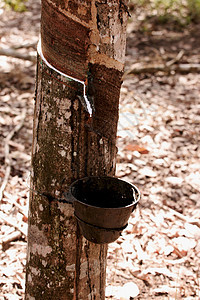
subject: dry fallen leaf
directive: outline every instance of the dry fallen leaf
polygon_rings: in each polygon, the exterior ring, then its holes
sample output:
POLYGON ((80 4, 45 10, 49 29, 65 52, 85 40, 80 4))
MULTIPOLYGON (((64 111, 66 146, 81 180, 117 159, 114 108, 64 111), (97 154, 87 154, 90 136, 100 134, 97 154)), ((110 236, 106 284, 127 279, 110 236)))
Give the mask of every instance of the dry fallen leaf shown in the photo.
POLYGON ((176 297, 177 291, 177 287, 173 288, 172 288, 167 285, 164 285, 160 287, 155 289, 154 290, 155 295, 162 295, 164 294, 176 297))
POLYGON ((174 247, 170 245, 169 245, 165 247, 164 250, 164 254, 167 256, 171 254, 174 250, 174 247))
POLYGON ((148 282, 149 287, 150 285, 149 275, 148 274, 144 274, 142 270, 138 267, 133 268, 132 266, 130 269, 129 267, 129 270, 131 274, 132 275, 137 278, 146 282, 148 282))
POLYGON ((149 273, 153 275, 160 274, 161 274, 170 278, 177 278, 177 274, 176 274, 172 272, 167 268, 165 267, 161 268, 157 267, 159 268, 148 268, 141 273, 146 274, 148 274, 149 273))
POLYGON ((122 300, 130 300, 130 299, 135 297, 138 296, 139 292, 139 288, 138 287, 135 283, 131 282, 129 282, 124 285, 124 286, 119 289, 119 299, 122 300))
POLYGON ((6 293, 4 295, 6 298, 3 299, 15 300, 20 298, 16 297, 17 296, 10 293, 6 293))
POLYGON ((190 234, 196 239, 199 239, 200 237, 200 229, 197 225, 193 225, 189 223, 185 223, 185 228, 189 233, 190 234))
POLYGON ((166 180, 165 181, 170 184, 175 185, 181 185, 183 181, 183 179, 178 177, 168 177, 164 179, 166 180))
POLYGON ((137 296, 138 296, 139 292, 139 288, 138 287, 135 283, 131 282, 127 282, 129 283, 124 284, 124 286, 107 286, 106 289, 106 297, 112 297, 116 300, 129 300, 137 296))
POLYGON ((25 215, 23 215, 23 219, 22 217, 23 222, 27 223, 28 221, 28 217, 25 215))
POLYGON ((173 238, 172 241, 173 245, 176 246, 177 249, 182 253, 182 252, 187 254, 187 252, 191 249, 192 249, 196 246, 196 242, 195 240, 190 238, 191 239, 184 237, 176 237, 178 238, 173 238))
POLYGON ((147 149, 143 147, 138 145, 133 145, 129 144, 125 146, 124 150, 132 151, 136 151, 140 153, 141 154, 147 154, 149 153, 149 149, 148 151, 147 149))
POLYGON ((157 173, 150 168, 149 167, 145 167, 143 168, 138 171, 139 173, 140 174, 147 177, 156 177, 157 175, 157 173))
POLYGON ((0 178, 4 178, 5 174, 1 171, 0 172, 0 178))

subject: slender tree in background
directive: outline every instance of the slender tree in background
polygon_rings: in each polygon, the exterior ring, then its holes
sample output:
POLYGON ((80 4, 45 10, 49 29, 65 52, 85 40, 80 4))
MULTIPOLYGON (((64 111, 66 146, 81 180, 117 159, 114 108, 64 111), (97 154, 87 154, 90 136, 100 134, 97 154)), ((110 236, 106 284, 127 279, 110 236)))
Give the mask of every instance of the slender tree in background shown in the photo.
POLYGON ((63 193, 68 191, 69 185, 78 178, 94 175, 114 175, 115 170, 116 142, 116 135, 118 116, 118 107, 125 52, 127 14, 126 3, 119 0, 72 0, 42 0, 41 31, 41 45, 42 53, 38 54, 32 154, 31 191, 30 195, 26 286, 25 299, 45 300, 50 299, 73 299, 80 300, 105 298, 105 286, 107 246, 94 244, 87 241, 82 237, 74 217, 72 204, 63 203, 63 193), (87 94, 88 103, 83 94, 87 94))

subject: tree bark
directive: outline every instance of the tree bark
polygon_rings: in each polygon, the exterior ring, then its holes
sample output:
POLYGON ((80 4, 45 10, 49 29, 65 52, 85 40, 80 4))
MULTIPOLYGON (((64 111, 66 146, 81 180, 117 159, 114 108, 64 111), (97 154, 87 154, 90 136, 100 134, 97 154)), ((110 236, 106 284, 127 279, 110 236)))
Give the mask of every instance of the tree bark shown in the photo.
POLYGON ((90 243, 81 236, 74 216, 73 207, 63 201, 63 193, 68 191, 70 184, 75 180, 82 177, 93 175, 114 175, 115 170, 116 142, 116 135, 118 116, 118 107, 125 52, 126 24, 127 17, 126 6, 120 0, 110 1, 84 1, 42 0, 41 37, 42 50, 45 58, 53 67, 66 74, 86 83, 88 96, 92 103, 93 113, 91 118, 83 105, 83 85, 79 82, 69 79, 52 70, 38 55, 33 136, 31 185, 29 213, 28 246, 25 299, 46 299, 81 300, 91 299, 105 299, 106 260, 107 246, 90 243))

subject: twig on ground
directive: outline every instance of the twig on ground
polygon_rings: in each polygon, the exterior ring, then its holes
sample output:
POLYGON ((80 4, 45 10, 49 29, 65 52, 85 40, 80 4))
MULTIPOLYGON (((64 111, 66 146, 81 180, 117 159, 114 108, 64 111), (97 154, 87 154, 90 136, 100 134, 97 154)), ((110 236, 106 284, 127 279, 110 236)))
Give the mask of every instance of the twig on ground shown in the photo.
POLYGON ((138 240, 134 240, 133 243, 134 246, 137 253, 138 260, 141 261, 145 260, 147 259, 147 255, 143 250, 141 246, 139 241, 138 240))
POLYGON ((15 128, 6 136, 5 141, 5 149, 5 163, 6 167, 4 179, 2 184, 0 188, 0 200, 1 202, 4 192, 4 191, 8 182, 8 180, 10 175, 11 167, 11 161, 9 151, 9 142, 17 132, 19 132, 22 127, 23 127, 26 115, 26 110, 25 108, 22 112, 21 117, 21 122, 15 126, 15 128))
POLYGON ((171 60, 167 62, 166 61, 166 66, 169 67, 181 60, 181 58, 182 58, 184 54, 184 50, 181 50, 177 55, 176 57, 171 60))
POLYGON ((4 192, 5 197, 6 195, 6 200, 11 204, 16 206, 14 207, 17 207, 19 212, 24 216, 27 218, 27 214, 21 205, 20 205, 13 199, 12 195, 11 195, 5 191, 4 192))
POLYGON ((6 168, 4 178, 2 184, 0 188, 0 201, 1 201, 3 197, 4 191, 8 182, 9 176, 10 176, 11 166, 9 163, 6 168))
POLYGON ((20 239, 22 235, 22 233, 18 231, 15 231, 11 233, 6 236, 3 237, 2 242, 2 248, 4 251, 8 248, 8 244, 13 241, 20 239))
POLYGON ((35 50, 38 42, 37 40, 36 42, 28 43, 26 43, 18 45, 13 46, 11 49, 16 49, 14 50, 25 48, 35 48, 35 50))
POLYGON ((31 61, 35 63, 36 61, 36 53, 35 55, 31 54, 27 54, 21 53, 18 51, 14 49, 10 48, 4 48, 6 49, 0 48, 0 55, 7 56, 20 59, 24 60, 28 60, 31 61))
POLYGON ((186 222, 187 223, 193 224, 194 225, 198 225, 196 226, 200 227, 200 221, 197 219, 193 219, 190 217, 188 217, 180 213, 168 206, 163 204, 162 207, 163 208, 169 210, 173 215, 186 222))
POLYGON ((125 72, 123 78, 125 79, 128 75, 135 74, 140 74, 147 73, 154 74, 160 71, 162 72, 169 73, 173 72, 184 73, 196 72, 200 72, 200 64, 196 63, 179 64, 173 65, 168 66, 167 64, 147 64, 147 65, 140 63, 136 63, 130 67, 130 69, 125 72))
POLYGON ((24 236, 26 237, 27 235, 27 231, 22 227, 17 225, 15 221, 14 221, 1 211, 0 212, 0 217, 4 222, 10 226, 14 227, 17 230, 24 236))

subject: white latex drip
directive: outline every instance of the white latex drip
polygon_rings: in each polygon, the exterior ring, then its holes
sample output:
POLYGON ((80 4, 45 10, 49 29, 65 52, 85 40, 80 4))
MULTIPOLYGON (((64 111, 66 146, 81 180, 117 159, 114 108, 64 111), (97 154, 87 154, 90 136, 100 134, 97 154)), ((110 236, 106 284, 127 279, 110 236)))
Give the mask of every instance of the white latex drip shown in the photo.
POLYGON ((41 44, 41 40, 39 40, 37 48, 37 51, 40 56, 47 66, 58 73, 63 76, 79 83, 83 85, 83 96, 87 110, 90 115, 91 118, 93 112, 92 110, 92 107, 87 97, 86 92, 86 86, 85 82, 73 77, 66 74, 58 70, 47 61, 44 56, 42 52, 41 44))

